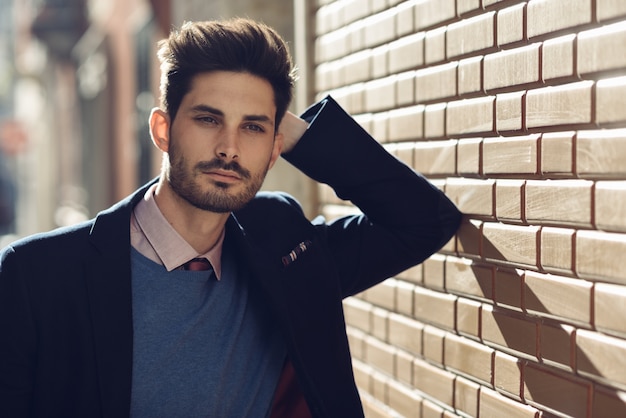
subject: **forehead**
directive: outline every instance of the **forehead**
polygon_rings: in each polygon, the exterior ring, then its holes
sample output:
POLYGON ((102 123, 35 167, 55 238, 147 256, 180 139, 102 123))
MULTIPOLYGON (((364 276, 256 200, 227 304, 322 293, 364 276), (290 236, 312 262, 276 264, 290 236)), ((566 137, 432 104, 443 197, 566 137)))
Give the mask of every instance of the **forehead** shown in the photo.
POLYGON ((205 105, 218 109, 225 113, 234 113, 266 115, 274 119, 276 111, 274 92, 271 85, 267 80, 249 73, 241 72, 216 71, 197 74, 190 83, 190 89, 183 99, 180 107, 189 108, 205 105))

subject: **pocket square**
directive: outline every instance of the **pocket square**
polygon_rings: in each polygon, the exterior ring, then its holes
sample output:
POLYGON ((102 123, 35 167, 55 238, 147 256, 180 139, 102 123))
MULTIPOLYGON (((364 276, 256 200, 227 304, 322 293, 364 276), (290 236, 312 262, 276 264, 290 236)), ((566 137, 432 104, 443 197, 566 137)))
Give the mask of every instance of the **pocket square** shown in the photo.
POLYGON ((286 267, 290 264, 296 261, 299 256, 310 248, 313 243, 309 240, 305 240, 297 245, 297 246, 286 255, 282 257, 282 262, 284 267, 286 267))

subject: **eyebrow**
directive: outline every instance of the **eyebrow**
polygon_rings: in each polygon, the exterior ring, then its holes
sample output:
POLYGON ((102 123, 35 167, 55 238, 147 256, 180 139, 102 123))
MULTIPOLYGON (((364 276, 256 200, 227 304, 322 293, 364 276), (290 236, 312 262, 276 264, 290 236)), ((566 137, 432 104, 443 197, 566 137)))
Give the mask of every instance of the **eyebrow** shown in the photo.
MULTIPOLYGON (((199 104, 192 107, 191 110, 192 112, 199 113, 204 112, 213 114, 221 117, 225 116, 223 111, 208 105, 204 104, 199 104)), ((252 115, 244 115, 244 120, 264 123, 274 126, 274 122, 271 118, 267 116, 262 114, 258 115, 250 114, 252 115)))

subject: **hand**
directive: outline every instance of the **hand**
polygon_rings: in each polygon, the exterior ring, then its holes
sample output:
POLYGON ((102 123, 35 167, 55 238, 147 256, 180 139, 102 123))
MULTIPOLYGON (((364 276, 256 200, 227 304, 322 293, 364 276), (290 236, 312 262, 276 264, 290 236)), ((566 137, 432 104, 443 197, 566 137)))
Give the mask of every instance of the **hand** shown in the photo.
POLYGON ((291 112, 287 111, 281 122, 279 129, 279 133, 283 135, 283 140, 282 153, 286 153, 292 150, 308 128, 308 123, 291 112))

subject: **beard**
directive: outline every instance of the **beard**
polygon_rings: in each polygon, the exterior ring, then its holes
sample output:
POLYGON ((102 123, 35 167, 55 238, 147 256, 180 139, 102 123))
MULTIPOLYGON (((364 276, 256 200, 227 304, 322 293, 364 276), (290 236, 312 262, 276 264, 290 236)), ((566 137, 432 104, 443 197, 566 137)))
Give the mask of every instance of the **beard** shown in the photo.
POLYGON ((175 193, 196 208, 217 213, 227 213, 241 209, 254 197, 261 187, 269 168, 269 160, 265 169, 257 173, 252 173, 235 161, 227 162, 218 158, 208 161, 201 161, 193 167, 189 167, 187 161, 172 142, 168 153, 170 166, 166 173, 168 182, 175 193), (203 172, 215 169, 229 170, 238 174, 244 183, 244 189, 239 192, 231 192, 235 185, 227 183, 213 181, 209 186, 201 184, 197 181, 198 177, 204 176, 203 172))

